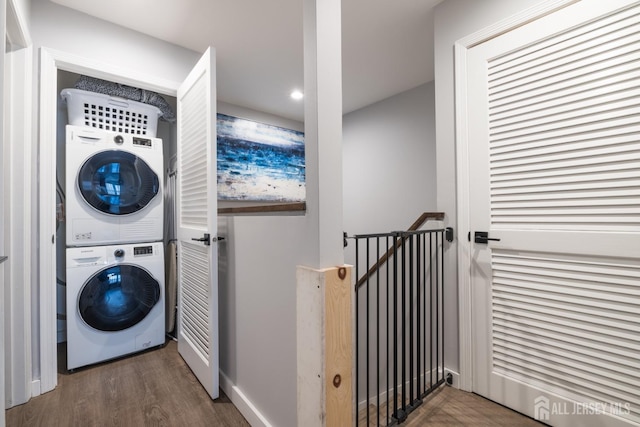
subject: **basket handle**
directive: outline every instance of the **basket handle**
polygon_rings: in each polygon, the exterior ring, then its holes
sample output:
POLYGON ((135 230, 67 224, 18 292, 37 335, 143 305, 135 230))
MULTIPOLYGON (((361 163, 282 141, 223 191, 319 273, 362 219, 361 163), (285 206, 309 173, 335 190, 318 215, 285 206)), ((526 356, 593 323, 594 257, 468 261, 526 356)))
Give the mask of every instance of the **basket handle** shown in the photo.
POLYGON ((117 106, 123 108, 128 108, 130 103, 126 100, 121 98, 110 97, 108 101, 109 105, 117 106))

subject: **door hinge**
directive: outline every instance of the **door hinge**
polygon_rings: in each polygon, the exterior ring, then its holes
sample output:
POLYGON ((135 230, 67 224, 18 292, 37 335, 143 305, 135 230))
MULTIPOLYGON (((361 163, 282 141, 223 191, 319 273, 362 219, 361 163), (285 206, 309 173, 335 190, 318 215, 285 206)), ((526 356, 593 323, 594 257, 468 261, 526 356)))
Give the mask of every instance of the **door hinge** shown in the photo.
POLYGON ((453 242, 454 238, 454 231, 452 227, 447 227, 445 230, 445 239, 449 242, 453 242))

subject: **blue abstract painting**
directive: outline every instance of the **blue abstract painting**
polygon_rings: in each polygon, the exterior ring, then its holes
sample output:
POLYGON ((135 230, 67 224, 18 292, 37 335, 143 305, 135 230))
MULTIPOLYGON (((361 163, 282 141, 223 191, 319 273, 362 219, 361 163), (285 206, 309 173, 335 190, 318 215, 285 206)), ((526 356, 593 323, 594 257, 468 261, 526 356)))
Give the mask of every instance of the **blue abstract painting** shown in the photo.
POLYGON ((297 131, 222 114, 217 114, 217 175, 218 199, 226 200, 289 202, 305 201, 305 157, 304 132, 297 131))

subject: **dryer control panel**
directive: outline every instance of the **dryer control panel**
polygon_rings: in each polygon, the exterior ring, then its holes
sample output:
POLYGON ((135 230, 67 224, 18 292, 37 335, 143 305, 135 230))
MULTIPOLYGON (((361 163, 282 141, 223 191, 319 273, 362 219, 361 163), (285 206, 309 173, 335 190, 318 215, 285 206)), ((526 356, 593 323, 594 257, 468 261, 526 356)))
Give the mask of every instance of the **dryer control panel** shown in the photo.
POLYGON ((137 246, 135 247, 134 248, 134 256, 147 255, 152 255, 153 253, 153 246, 137 246))

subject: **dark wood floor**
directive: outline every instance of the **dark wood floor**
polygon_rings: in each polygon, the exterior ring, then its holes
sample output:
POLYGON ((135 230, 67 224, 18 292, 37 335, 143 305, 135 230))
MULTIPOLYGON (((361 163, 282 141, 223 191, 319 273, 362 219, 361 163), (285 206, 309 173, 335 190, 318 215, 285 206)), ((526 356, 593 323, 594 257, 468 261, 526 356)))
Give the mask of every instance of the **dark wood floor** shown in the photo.
MULTIPOLYGON (((250 426, 228 398, 221 390, 221 397, 213 402, 178 354, 176 342, 170 342, 163 348, 78 370, 70 375, 63 368, 59 368, 58 385, 55 390, 32 399, 25 404, 6 410, 6 423, 7 427, 30 426, 94 426, 98 427, 109 426, 250 426)), ((59 357, 62 367, 65 363, 63 357, 59 357)))
MULTIPOLYGON (((135 427, 142 426, 221 426, 249 426, 247 422, 223 392, 218 400, 211 400, 179 355, 175 341, 170 342, 163 348, 78 370, 71 374, 66 373, 64 351, 60 351, 58 385, 55 390, 32 399, 28 403, 6 410, 6 423, 8 427, 27 426, 94 427, 113 426, 135 427)), ((487 426, 540 427, 544 425, 474 394, 444 386, 426 398, 424 403, 402 425, 407 427, 430 426, 442 427, 465 426, 487 426)), ((375 408, 371 407, 370 425, 376 425, 375 408)), ((361 414, 360 426, 366 425, 366 415, 361 414)))

